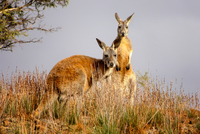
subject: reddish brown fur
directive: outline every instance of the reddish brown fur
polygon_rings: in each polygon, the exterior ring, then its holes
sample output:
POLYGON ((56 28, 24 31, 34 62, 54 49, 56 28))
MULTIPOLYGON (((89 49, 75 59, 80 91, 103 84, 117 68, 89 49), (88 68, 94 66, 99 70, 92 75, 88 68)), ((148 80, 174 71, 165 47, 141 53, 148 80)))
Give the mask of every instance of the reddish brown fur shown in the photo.
POLYGON ((113 71, 112 78, 115 84, 116 83, 121 83, 120 85, 120 89, 127 92, 126 93, 126 94, 131 101, 132 103, 133 101, 133 99, 134 93, 136 89, 136 77, 134 71, 132 70, 131 61, 130 63, 132 52, 133 52, 131 40, 128 37, 128 28, 126 29, 122 29, 122 26, 126 27, 130 21, 133 15, 129 16, 125 21, 122 21, 116 13, 115 15, 116 19, 118 22, 118 34, 117 38, 112 42, 115 44, 120 44, 117 50, 117 54, 118 58, 119 68, 113 71), (124 32, 125 36, 122 36, 121 32, 120 34, 120 28, 122 32, 124 32))
POLYGON ((99 45, 103 50, 103 59, 96 59, 88 56, 80 55, 75 55, 64 59, 58 62, 52 69, 49 74, 47 78, 47 86, 45 94, 39 106, 33 114, 35 114, 32 116, 38 117, 40 114, 45 108, 47 104, 52 105, 50 104, 56 100, 56 99, 66 101, 70 96, 79 95, 80 95, 88 91, 92 86, 95 83, 110 76, 112 74, 114 66, 118 65, 117 60, 117 51, 116 49, 118 48, 119 44, 113 45, 109 47, 104 43, 97 39, 97 41, 99 45))
MULTIPOLYGON (((94 75, 96 75, 96 81, 100 79, 99 78, 97 72, 100 74, 104 74, 104 64, 103 64, 101 59, 98 60, 94 58, 82 55, 75 55, 68 58, 62 60, 55 65, 48 76, 47 80, 47 84, 49 85, 54 82, 54 85, 59 89, 57 90, 63 89, 65 85, 67 85, 77 86, 77 81, 81 82, 82 78, 86 77, 87 78, 87 82, 83 84, 85 85, 84 91, 87 91, 91 86, 91 80, 94 75), (84 74, 81 74, 82 77, 80 77, 80 72, 84 74), (70 66, 71 65, 73 66, 70 66), (73 84, 74 82, 74 85, 73 84)), ((70 93, 69 90, 68 93, 70 93)))

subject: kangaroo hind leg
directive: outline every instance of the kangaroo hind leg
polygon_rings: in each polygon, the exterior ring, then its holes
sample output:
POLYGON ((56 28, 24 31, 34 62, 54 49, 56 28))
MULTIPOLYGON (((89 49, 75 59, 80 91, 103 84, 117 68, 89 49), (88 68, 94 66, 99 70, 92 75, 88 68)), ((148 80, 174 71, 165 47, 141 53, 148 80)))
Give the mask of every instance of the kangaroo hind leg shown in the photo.
POLYGON ((42 111, 43 111, 50 105, 58 98, 58 94, 59 93, 53 92, 53 88, 52 91, 46 91, 43 97, 41 102, 40 103, 38 107, 33 114, 34 117, 36 118, 40 118, 40 115, 42 111))

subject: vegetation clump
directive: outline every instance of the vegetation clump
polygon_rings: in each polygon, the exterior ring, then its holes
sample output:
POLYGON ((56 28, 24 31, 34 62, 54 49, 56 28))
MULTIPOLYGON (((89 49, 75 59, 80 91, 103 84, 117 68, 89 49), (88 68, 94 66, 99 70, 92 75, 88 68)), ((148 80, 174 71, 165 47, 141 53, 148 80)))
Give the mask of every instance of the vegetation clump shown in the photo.
POLYGON ((200 114, 199 93, 191 94, 185 94, 181 88, 179 94, 172 88, 173 82, 171 81, 170 85, 165 87, 162 81, 155 80, 150 78, 146 72, 143 76, 139 71, 137 77, 138 81, 137 90, 134 97, 134 102, 130 103, 128 99, 123 97, 123 91, 116 90, 112 84, 106 85, 104 83, 100 83, 87 93, 82 96, 75 96, 69 99, 67 103, 61 103, 57 101, 46 110, 42 114, 40 119, 36 119, 31 117, 32 112, 37 108, 45 92, 45 86, 47 74, 46 72, 41 72, 37 69, 34 73, 17 71, 9 78, 2 75, 0 79, 0 133, 78 133, 108 133, 112 134, 131 133, 200 133, 200 114))

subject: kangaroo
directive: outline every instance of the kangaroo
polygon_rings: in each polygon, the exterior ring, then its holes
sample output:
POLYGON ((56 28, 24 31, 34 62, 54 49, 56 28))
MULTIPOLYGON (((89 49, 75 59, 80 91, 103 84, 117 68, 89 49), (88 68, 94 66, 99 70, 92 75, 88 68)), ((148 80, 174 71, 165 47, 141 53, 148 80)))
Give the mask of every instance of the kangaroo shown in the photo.
POLYGON ((117 32, 118 34, 116 38, 113 42, 113 44, 119 46, 117 50, 118 64, 120 65, 116 66, 116 70, 113 71, 112 78, 115 82, 115 83, 120 84, 120 89, 126 90, 128 89, 129 98, 133 103, 133 97, 134 93, 136 90, 136 77, 131 65, 131 58, 133 51, 131 40, 128 37, 128 31, 129 33, 128 25, 132 18, 134 14, 134 13, 130 16, 124 21, 121 20, 117 13, 115 13, 115 17, 118 23, 118 27, 117 32))
MULTIPOLYGON (((132 18, 134 14, 133 14, 130 16, 124 21, 122 21, 120 17, 119 17, 117 13, 115 13, 115 17, 118 23, 118 28, 117 30, 118 34, 115 40, 114 39, 114 43, 117 43, 124 44, 120 46, 122 47, 119 47, 118 52, 118 60, 122 62, 120 63, 126 62, 126 69, 129 70, 130 68, 131 62, 131 58, 133 51, 132 44, 129 38, 128 37, 128 31, 129 33, 128 25, 132 18)), ((120 70, 120 64, 118 69, 117 67, 117 70, 120 70)))
POLYGON ((58 62, 52 69, 49 74, 47 78, 47 86, 46 91, 42 100, 40 104, 33 114, 36 118, 38 118, 47 105, 51 105, 56 99, 61 100, 63 100, 72 96, 76 95, 80 95, 87 92, 92 86, 95 83, 109 77, 112 73, 115 67, 118 66, 117 57, 117 48, 118 48, 120 44, 114 44, 110 47, 109 47, 103 42, 98 39, 96 39, 98 44, 103 51, 103 57, 102 59, 98 59, 87 56, 81 55, 75 55, 64 59, 58 62))

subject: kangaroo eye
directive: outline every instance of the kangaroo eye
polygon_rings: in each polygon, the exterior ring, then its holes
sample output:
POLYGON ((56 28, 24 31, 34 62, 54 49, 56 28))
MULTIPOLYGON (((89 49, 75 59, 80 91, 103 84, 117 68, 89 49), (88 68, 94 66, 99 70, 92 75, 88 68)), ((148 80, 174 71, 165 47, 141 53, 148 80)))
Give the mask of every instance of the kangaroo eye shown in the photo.
POLYGON ((119 30, 121 27, 122 26, 118 26, 119 30))
POLYGON ((108 57, 108 55, 103 55, 106 57, 108 57))
POLYGON ((125 27, 128 29, 128 26, 125 27))
POLYGON ((117 55, 114 55, 115 58, 117 55))

